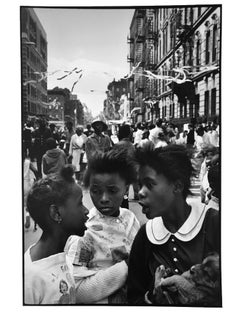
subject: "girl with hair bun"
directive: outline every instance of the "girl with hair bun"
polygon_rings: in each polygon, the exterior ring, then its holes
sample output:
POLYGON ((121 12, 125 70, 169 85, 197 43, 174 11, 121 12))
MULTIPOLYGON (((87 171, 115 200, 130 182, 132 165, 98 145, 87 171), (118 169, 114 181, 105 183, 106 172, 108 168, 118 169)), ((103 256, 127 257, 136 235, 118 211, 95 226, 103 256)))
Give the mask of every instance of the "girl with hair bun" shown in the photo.
POLYGON ((172 274, 179 275, 186 271, 196 264, 201 264, 204 258, 211 252, 215 252, 219 253, 220 247, 220 231, 219 212, 212 208, 207 209, 203 204, 189 201, 187 197, 190 193, 190 180, 193 170, 190 158, 185 148, 180 145, 169 145, 165 147, 154 149, 152 146, 148 145, 136 152, 136 158, 139 165, 139 182, 140 186, 139 195, 139 202, 142 207, 143 212, 149 220, 146 224, 141 227, 134 240, 130 254, 128 278, 127 282, 128 288, 128 303, 134 305, 148 304, 153 302, 155 276, 157 277, 156 269, 160 266, 170 270, 172 274))
POLYGON ((76 301, 76 287, 72 273, 71 266, 68 262, 64 248, 67 240, 69 236, 75 234, 81 236, 84 234, 88 211, 82 202, 83 195, 80 186, 77 185, 73 177, 73 167, 69 165, 64 167, 59 174, 52 174, 36 182, 31 189, 27 198, 27 209, 30 215, 43 231, 41 237, 38 242, 29 247, 24 256, 24 273, 25 277, 24 286, 24 304, 74 304, 76 301), (60 282, 64 282, 64 299, 61 287, 60 282))

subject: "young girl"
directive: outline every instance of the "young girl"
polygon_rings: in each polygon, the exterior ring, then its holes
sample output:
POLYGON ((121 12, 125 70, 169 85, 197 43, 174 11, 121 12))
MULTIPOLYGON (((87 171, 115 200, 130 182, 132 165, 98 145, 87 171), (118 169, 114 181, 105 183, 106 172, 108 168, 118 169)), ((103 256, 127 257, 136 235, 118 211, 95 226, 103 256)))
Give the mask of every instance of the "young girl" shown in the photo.
POLYGON ((24 300, 25 304, 71 304, 76 302, 76 289, 72 273, 71 264, 68 263, 64 251, 65 244, 69 236, 73 234, 81 236, 84 234, 88 211, 84 206, 82 202, 82 191, 73 178, 73 169, 70 165, 62 169, 61 174, 52 174, 47 177, 36 182, 30 191, 27 200, 27 208, 31 216, 41 228, 43 232, 39 241, 33 245, 25 252, 24 259, 24 273, 25 277, 24 286, 24 300))
POLYGON ((143 208, 142 210, 149 220, 146 224, 141 227, 134 241, 131 251, 129 260, 128 287, 128 298, 129 304, 145 304, 150 302, 154 284, 155 272, 158 266, 163 265, 166 269, 170 268, 174 274, 180 274, 189 269, 193 265, 201 263, 208 253, 215 251, 219 253, 220 246, 219 221, 219 213, 214 209, 207 209, 199 202, 187 202, 186 199, 189 193, 190 181, 192 170, 191 161, 184 147, 179 145, 168 145, 167 147, 156 149, 148 146, 137 152, 137 160, 140 166, 139 171, 139 175, 140 189, 139 194, 140 204, 143 208))
POLYGON ((126 296, 124 289, 118 290, 124 286, 127 276, 128 266, 127 268, 128 257, 133 240, 139 228, 139 223, 132 212, 124 208, 120 207, 124 196, 129 186, 135 179, 136 174, 134 165, 129 157, 127 159, 127 151, 117 146, 110 151, 105 153, 100 152, 90 159, 84 180, 86 186, 90 188, 90 192, 91 198, 95 207, 90 210, 89 219, 86 225, 87 229, 83 238, 73 237, 69 241, 69 250, 68 254, 72 259, 74 267, 74 275, 80 281, 78 285, 82 303, 109 303, 113 304, 122 303, 126 303, 126 296))

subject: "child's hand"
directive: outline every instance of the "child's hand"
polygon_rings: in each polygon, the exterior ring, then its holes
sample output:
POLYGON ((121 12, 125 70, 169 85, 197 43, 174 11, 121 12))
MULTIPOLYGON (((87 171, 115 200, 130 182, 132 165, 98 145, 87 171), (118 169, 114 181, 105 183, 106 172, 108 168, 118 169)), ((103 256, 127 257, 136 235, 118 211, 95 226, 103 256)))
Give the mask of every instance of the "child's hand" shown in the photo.
POLYGON ((118 247, 111 249, 112 258, 115 263, 120 262, 124 260, 125 260, 127 264, 128 262, 129 254, 127 252, 125 246, 122 246, 118 247))

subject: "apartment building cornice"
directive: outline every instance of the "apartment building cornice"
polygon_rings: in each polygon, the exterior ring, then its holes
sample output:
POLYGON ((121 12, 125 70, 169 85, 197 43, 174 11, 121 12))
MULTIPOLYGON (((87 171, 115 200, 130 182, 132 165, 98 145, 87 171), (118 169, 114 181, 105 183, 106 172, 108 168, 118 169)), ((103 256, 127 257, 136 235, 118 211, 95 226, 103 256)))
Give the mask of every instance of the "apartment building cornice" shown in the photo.
MULTIPOLYGON (((185 36, 187 37, 193 34, 197 29, 203 22, 205 20, 219 7, 217 6, 212 6, 201 15, 200 17, 193 25, 188 31, 185 36)), ((166 60, 170 58, 175 51, 182 45, 184 41, 183 40, 179 40, 174 47, 174 48, 169 51, 161 60, 158 65, 157 64, 154 70, 156 70, 163 65, 166 60)))

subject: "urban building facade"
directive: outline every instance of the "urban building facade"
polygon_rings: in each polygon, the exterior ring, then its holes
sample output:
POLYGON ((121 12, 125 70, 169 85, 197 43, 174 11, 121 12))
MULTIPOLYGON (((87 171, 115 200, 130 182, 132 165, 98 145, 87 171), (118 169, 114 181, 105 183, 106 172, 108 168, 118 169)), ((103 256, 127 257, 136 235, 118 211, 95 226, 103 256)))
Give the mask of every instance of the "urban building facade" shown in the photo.
POLYGON ((130 71, 138 65, 134 75, 128 81, 129 97, 133 121, 149 121, 154 122, 159 118, 181 124, 202 119, 208 120, 218 119, 220 111, 220 70, 221 18, 221 6, 183 6, 181 7, 162 7, 142 9, 136 9, 130 27, 130 34, 127 40, 130 46, 128 60, 130 64, 130 71), (146 70, 151 72, 150 76, 146 70))
POLYGON ((62 88, 55 87, 54 89, 48 90, 48 117, 50 121, 54 121, 57 124, 64 124, 68 122, 72 122, 74 127, 78 124, 83 125, 84 123, 84 112, 82 103, 78 100, 76 95, 71 94, 67 88, 62 89, 62 88))
POLYGON ((123 95, 127 95, 127 80, 125 79, 120 79, 119 81, 115 81, 115 79, 110 83, 108 84, 106 93, 107 95, 107 99, 105 99, 104 104, 104 108, 103 112, 106 119, 109 120, 119 120, 123 118, 123 113, 121 109, 122 109, 123 95))
POLYGON ((39 117, 46 117, 48 108, 47 103, 47 78, 45 74, 47 70, 47 35, 40 21, 32 8, 21 7, 20 13, 21 25, 21 50, 22 88, 22 116, 23 122, 39 117))

